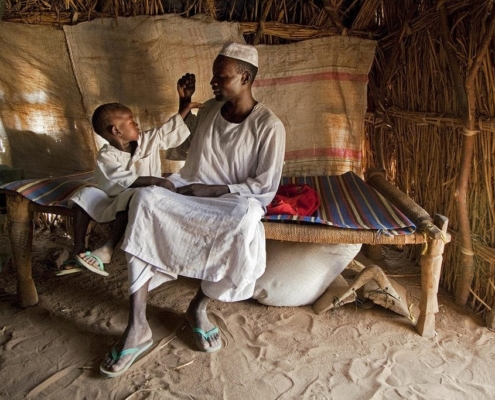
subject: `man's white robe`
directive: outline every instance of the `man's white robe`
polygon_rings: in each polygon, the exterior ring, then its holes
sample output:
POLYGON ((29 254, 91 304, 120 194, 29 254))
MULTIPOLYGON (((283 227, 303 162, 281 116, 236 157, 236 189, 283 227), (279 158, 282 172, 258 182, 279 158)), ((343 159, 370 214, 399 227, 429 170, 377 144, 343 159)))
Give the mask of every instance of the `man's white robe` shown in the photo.
POLYGON ((229 123, 221 115, 220 110, 223 103, 210 99, 199 112, 197 117, 189 116, 186 121, 194 135, 185 165, 180 172, 168 178, 178 187, 193 183, 228 185, 231 193, 218 198, 202 198, 179 195, 157 187, 140 189, 131 201, 129 207, 129 221, 122 249, 127 253, 129 272, 129 293, 133 293, 151 278, 149 290, 179 275, 201 279, 203 292, 210 297, 225 301, 237 301, 251 297, 256 279, 263 274, 266 262, 264 229, 260 220, 264 214, 264 208, 274 197, 280 181, 285 148, 285 130, 280 120, 263 104, 258 103, 248 117, 240 124, 229 123))

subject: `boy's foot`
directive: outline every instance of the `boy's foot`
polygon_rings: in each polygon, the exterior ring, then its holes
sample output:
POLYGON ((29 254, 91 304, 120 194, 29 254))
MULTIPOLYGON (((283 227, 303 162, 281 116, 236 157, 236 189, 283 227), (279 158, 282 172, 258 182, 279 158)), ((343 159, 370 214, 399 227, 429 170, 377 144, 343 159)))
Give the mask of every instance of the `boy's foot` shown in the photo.
POLYGON ((84 271, 82 267, 81 269, 81 265, 77 259, 73 259, 71 258, 66 260, 65 260, 60 267, 61 268, 57 271, 55 273, 56 276, 62 276, 80 272, 84 271))
POLYGON ((83 266, 89 270, 100 275, 105 276, 109 276, 108 272, 104 270, 104 265, 101 259, 87 250, 84 254, 84 258, 79 256, 80 255, 76 256, 76 260, 83 266))
POLYGON ((112 257, 113 253, 113 250, 105 246, 103 246, 89 253, 92 255, 88 256, 85 252, 79 253, 78 255, 82 260, 91 265, 95 267, 99 266, 97 261, 91 257, 92 256, 98 257, 102 263, 106 264, 111 262, 112 257))

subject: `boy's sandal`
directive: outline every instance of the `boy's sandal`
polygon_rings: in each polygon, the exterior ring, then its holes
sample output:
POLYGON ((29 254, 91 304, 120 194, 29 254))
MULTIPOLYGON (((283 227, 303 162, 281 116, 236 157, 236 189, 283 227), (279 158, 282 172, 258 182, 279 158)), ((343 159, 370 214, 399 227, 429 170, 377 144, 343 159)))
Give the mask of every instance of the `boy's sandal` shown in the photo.
POLYGON ((89 270, 97 274, 104 276, 108 276, 110 274, 104 269, 104 265, 101 259, 95 255, 93 255, 90 251, 86 251, 85 256, 90 258, 94 260, 98 263, 98 267, 95 266, 86 262, 83 258, 78 255, 76 257, 77 261, 83 266, 87 268, 89 270))
POLYGON ((57 276, 63 276, 71 274, 78 273, 83 271, 83 268, 80 267, 81 263, 76 259, 68 259, 62 264, 61 269, 55 272, 56 277, 57 276), (66 267, 72 264, 75 265, 79 265, 76 267, 66 268, 66 267))

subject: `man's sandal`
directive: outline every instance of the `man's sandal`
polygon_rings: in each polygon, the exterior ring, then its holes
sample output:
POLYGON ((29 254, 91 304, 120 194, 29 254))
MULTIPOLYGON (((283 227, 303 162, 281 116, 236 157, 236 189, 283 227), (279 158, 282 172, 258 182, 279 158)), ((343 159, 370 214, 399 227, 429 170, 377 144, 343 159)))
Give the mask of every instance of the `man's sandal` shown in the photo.
POLYGON ((100 372, 104 375, 111 378, 116 377, 122 374, 128 370, 132 365, 136 359, 138 357, 153 345, 153 340, 149 340, 141 344, 136 347, 123 350, 119 353, 113 345, 110 353, 113 360, 117 361, 121 358, 127 355, 132 355, 125 365, 121 370, 114 372, 105 368, 103 362, 100 366, 100 372))
MULTIPOLYGON (((202 329, 198 328, 192 328, 193 332, 201 335, 206 342, 210 343, 208 339, 213 335, 219 333, 219 331, 218 327, 214 327, 214 328, 207 332, 204 332, 202 329)), ((212 346, 204 348, 203 348, 198 344, 201 342, 196 341, 196 343, 198 347, 201 351, 208 352, 215 352, 221 349, 222 345, 222 342, 220 337, 220 343, 216 346, 212 347, 212 346)))

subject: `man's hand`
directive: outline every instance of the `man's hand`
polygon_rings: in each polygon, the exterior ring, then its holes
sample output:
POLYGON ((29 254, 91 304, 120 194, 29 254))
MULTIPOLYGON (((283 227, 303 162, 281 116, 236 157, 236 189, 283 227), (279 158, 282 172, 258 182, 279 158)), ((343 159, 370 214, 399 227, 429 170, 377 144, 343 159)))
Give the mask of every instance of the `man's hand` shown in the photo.
POLYGON ((178 80, 177 85, 178 94, 180 99, 184 99, 190 102, 193 95, 195 91, 195 75, 193 74, 187 73, 178 80))
POLYGON ((194 184, 189 185, 177 188, 177 193, 189 196, 204 197, 219 197, 225 194, 230 193, 229 189, 227 185, 216 185, 194 184))

